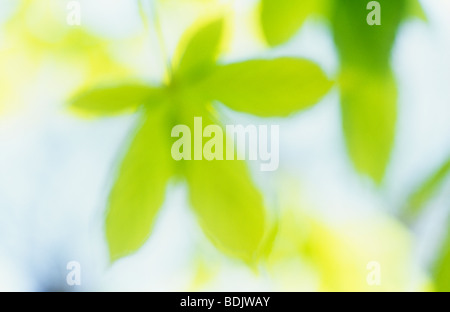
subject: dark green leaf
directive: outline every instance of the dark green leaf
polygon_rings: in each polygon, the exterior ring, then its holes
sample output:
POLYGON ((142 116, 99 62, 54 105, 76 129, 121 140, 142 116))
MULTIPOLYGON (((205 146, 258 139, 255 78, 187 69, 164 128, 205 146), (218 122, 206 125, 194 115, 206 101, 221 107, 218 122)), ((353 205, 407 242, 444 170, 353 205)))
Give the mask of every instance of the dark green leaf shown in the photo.
POLYGON ((368 1, 364 0, 340 0, 334 2, 334 12, 332 22, 332 28, 342 67, 356 67, 368 69, 372 72, 384 72, 389 71, 391 51, 396 37, 397 31, 407 9, 407 0, 382 0, 378 1, 381 7, 381 25, 370 26, 367 22, 367 17, 370 11, 367 10, 368 1))
POLYGON ((341 63, 341 82, 343 126, 349 153, 357 170, 372 177, 378 184, 382 181, 388 164, 395 136, 397 113, 396 103, 397 99, 396 85, 390 67, 390 59, 398 28, 406 12, 408 0, 381 0, 381 25, 370 25, 366 22, 369 11, 367 7, 368 2, 361 0, 343 0, 335 1, 333 18, 332 22, 334 37, 341 63))
POLYGON ((391 74, 381 75, 376 75, 357 70, 351 71, 349 70, 342 74, 341 82, 341 99, 343 127, 348 150, 351 158, 357 170, 362 173, 371 176, 376 182, 381 183, 384 177, 385 171, 390 159, 391 150, 394 144, 397 113, 396 100, 397 102, 397 94, 395 82, 391 74))

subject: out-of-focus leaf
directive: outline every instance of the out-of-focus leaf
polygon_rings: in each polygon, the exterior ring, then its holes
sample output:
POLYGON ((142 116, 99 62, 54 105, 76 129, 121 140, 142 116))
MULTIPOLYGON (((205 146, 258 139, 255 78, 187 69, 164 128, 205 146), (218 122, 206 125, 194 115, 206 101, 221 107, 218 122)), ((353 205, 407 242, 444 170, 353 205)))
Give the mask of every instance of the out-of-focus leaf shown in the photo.
POLYGON ((343 68, 349 66, 369 69, 372 72, 386 72, 390 67, 390 58, 392 47, 396 38, 397 30, 404 16, 407 6, 407 0, 380 0, 381 10, 381 26, 369 26, 366 19, 369 12, 366 8, 367 4, 367 0, 343 0, 341 1, 335 1, 332 28, 334 34, 334 38, 343 68))
POLYGON ((433 273, 436 291, 443 292, 450 292, 450 231, 449 231, 444 241, 443 246, 440 253, 437 258, 437 259, 433 268, 433 273))
POLYGON ((165 107, 160 107, 149 112, 142 126, 139 130, 124 159, 117 178, 110 194, 106 223, 106 235, 110 252, 110 257, 112 261, 136 251, 142 246, 149 236, 157 213, 164 200, 167 183, 172 174, 172 162, 168 137, 169 131, 165 107))
POLYGON ((95 88, 79 94, 74 97, 70 102, 70 106, 71 108, 84 114, 96 116, 104 116, 121 114, 127 112, 134 112, 143 104, 150 102, 159 102, 161 93, 162 93, 160 89, 140 84, 130 84, 128 85, 121 85, 95 88))
MULTIPOLYGON (((346 77, 345 88, 342 92, 343 120, 351 123, 342 125, 346 131, 347 141, 349 152, 357 168, 362 172, 371 175, 377 182, 381 181, 388 161, 393 140, 396 121, 396 95, 395 84, 391 76, 390 61, 392 49, 400 23, 404 18, 412 15, 424 18, 424 13, 418 0, 380 0, 381 10, 381 26, 370 26, 367 22, 367 0, 330 0, 331 12, 329 16, 342 70, 342 76, 346 77), (358 142, 367 142, 358 149, 358 142), (376 105, 374 98, 383 102, 376 105), (362 118, 357 120, 358 113, 362 113, 362 118), (379 132, 373 131, 378 123, 379 132), (351 76, 359 75, 348 80, 349 71, 351 76), (370 96, 367 100, 362 96, 370 96), (369 118, 369 114, 373 114, 373 118, 369 118), (387 82, 382 81, 387 76, 387 82), (377 77, 371 79, 372 74, 377 77), (378 134, 373 137, 374 132, 378 134), (362 86, 363 90, 358 90, 362 86)), ((261 21, 266 39, 270 45, 280 44, 288 40, 301 26, 307 16, 316 12, 320 12, 320 5, 314 1, 262 0, 261 21)))
MULTIPOLYGON (((218 248, 227 254, 241 259, 249 263, 254 263, 259 256, 258 252, 266 231, 265 214, 262 196, 253 183, 245 162, 237 160, 231 161, 214 161, 191 161, 187 167, 186 176, 189 186, 191 203, 200 225, 207 236, 218 248)), ((204 125, 211 124, 206 113, 202 116, 204 125)))
POLYGON ((266 233, 266 235, 263 240, 260 250, 260 253, 261 257, 267 260, 269 257, 273 249, 279 230, 279 220, 276 220, 266 233))
MULTIPOLYGON (((135 109, 142 102, 148 102, 155 98, 163 104, 154 106, 149 105, 149 118, 137 135, 122 165, 119 176, 111 192, 106 227, 106 231, 112 260, 135 252, 145 241, 150 233, 154 218, 162 202, 167 181, 175 173, 187 179, 193 209, 204 232, 219 249, 228 254, 252 264, 269 254, 274 242, 277 230, 276 226, 270 229, 266 225, 266 215, 262 196, 254 184, 244 161, 217 161, 197 160, 186 162, 181 160, 175 164, 170 156, 171 152, 169 134, 173 125, 183 124, 193 129, 194 117, 203 116, 203 126, 213 124, 211 117, 212 107, 203 105, 204 101, 219 100, 236 110, 263 116, 284 116, 313 105, 329 90, 332 84, 318 66, 309 61, 292 58, 250 61, 228 65, 218 65, 217 61, 220 50, 223 30, 223 19, 216 19, 182 39, 187 43, 179 45, 178 56, 172 77, 162 95, 155 90, 156 96, 147 92, 146 86, 142 92, 110 90, 111 100, 118 100, 111 111, 119 112, 129 108, 135 109), (136 94, 132 103, 121 94, 136 94), (167 107, 167 116, 157 111, 167 107)), ((97 90, 77 102, 80 107, 90 107, 92 99, 103 98, 104 93, 97 90)), ((110 114, 106 109, 108 101, 96 101, 95 109, 100 114, 110 114)))
POLYGON ((396 105, 397 97, 396 85, 391 74, 379 75, 357 71, 348 71, 342 74, 341 83, 341 99, 343 127, 347 146, 349 154, 357 170, 362 173, 371 176, 376 182, 381 183, 390 158, 391 150, 394 143, 397 114, 397 109, 396 105))
POLYGON ((272 60, 254 60, 220 66, 203 82, 202 91, 210 100, 218 100, 234 110, 253 114, 259 116, 286 116, 294 112, 311 107, 330 90, 332 84, 318 66, 310 61, 294 58, 281 58, 272 60))
POLYGON ((450 177, 450 158, 420 186, 410 197, 408 201, 407 208, 407 213, 413 216, 417 215, 424 207, 425 205, 431 198, 436 192, 442 184, 445 178, 450 177))
POLYGON ((262 28, 265 37, 270 46, 274 46, 285 43, 287 41, 299 30, 309 15, 321 11, 322 5, 322 0, 262 0, 261 5, 261 13, 260 13, 262 28))
POLYGON ((332 27, 342 69, 341 74, 341 94, 343 126, 349 154, 357 170, 364 174, 370 175, 376 182, 381 183, 388 163, 395 136, 397 110, 396 106, 397 98, 396 85, 390 67, 391 52, 396 36, 397 30, 404 16, 407 6, 407 0, 390 1, 386 0, 379 1, 381 8, 381 26, 369 26, 366 19, 368 12, 366 6, 368 1, 335 1, 332 27))
POLYGON ((179 61, 175 74, 175 79, 184 79, 195 80, 208 72, 215 65, 221 49, 223 36, 224 20, 223 18, 217 18, 205 24, 204 23, 199 26, 195 26, 186 32, 181 41, 177 49, 177 58, 179 61))
POLYGON ((257 252, 265 232, 265 214, 261 195, 257 190, 250 178, 245 162, 237 161, 193 161, 189 169, 189 173, 187 177, 189 184, 191 201, 199 222, 205 233, 217 247, 226 253, 242 259, 247 262, 252 263, 257 259, 257 252))
POLYGON ((65 73, 66 77, 61 80, 55 80, 55 87, 60 91, 66 88, 78 88, 81 84, 85 85, 97 83, 99 79, 119 79, 133 71, 115 60, 109 50, 111 43, 91 34, 83 26, 72 27, 67 24, 66 19, 67 15, 66 2, 57 0, 47 0, 43 2, 25 0, 17 1, 17 8, 11 18, 4 23, 2 30, 2 37, 1 58, 7 58, 2 60, 8 66, 3 66, 0 75, 0 81, 4 81, 4 76, 10 80, 18 80, 13 82, 13 88, 5 87, 6 91, 2 91, 0 97, 9 97, 5 100, 13 103, 14 108, 21 107, 24 101, 22 94, 27 94, 26 88, 33 84, 29 82, 37 77, 42 67, 48 65, 57 70, 56 74, 65 73))

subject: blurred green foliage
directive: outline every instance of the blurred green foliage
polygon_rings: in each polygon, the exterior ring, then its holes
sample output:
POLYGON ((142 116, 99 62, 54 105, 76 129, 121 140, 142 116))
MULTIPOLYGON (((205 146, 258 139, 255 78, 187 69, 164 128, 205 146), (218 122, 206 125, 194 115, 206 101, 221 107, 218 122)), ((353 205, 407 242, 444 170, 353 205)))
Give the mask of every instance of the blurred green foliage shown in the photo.
POLYGON ((218 100, 236 110, 262 116, 285 116, 309 107, 326 94, 332 85, 317 65, 305 60, 293 58, 284 58, 269 60, 252 60, 226 65, 217 62, 221 51, 225 20, 221 17, 201 23, 188 30, 181 40, 173 65, 173 75, 165 86, 119 85, 91 89, 76 96, 71 103, 72 108, 92 114, 110 115, 128 110, 133 112, 140 103, 143 108, 143 121, 123 162, 110 196, 106 226, 111 259, 115 260, 136 251, 145 241, 150 234, 158 210, 162 204, 167 183, 172 174, 187 179, 193 209, 204 232, 219 249, 248 263, 255 263, 260 255, 259 249, 267 247, 264 238, 269 228, 261 194, 253 183, 244 161, 184 161, 177 163, 171 159, 169 135, 173 126, 181 124, 193 127, 194 117, 203 117, 203 125, 220 124, 220 119, 211 103, 218 100))
POLYGON ((368 12, 365 5, 367 1, 339 1, 335 2, 332 20, 332 28, 341 63, 341 78, 340 76, 342 116, 343 127, 349 153, 357 170, 371 176, 376 182, 381 183, 387 166, 394 141, 397 116, 396 102, 397 98, 395 83, 390 66, 390 57, 398 27, 404 15, 407 0, 390 1, 380 1, 382 12, 382 26, 369 26, 364 18, 368 12))
POLYGON ((130 74, 130 69, 116 61, 112 56, 110 49, 110 44, 107 40, 91 34, 88 30, 82 27, 67 27, 65 19, 65 2, 56 0, 48 0, 43 2, 28 0, 17 1, 17 7, 14 14, 9 18, 3 26, 4 37, 0 46, 0 83, 3 87, 0 96, 0 103, 4 104, 10 102, 16 106, 22 102, 23 92, 40 73, 39 71, 44 63, 50 65, 54 64, 71 72, 72 76, 79 77, 79 84, 91 84, 99 80, 111 77, 120 77, 130 74))
MULTIPOLYGON (((270 251, 264 256, 261 278, 269 276, 278 291, 307 291, 311 289, 322 291, 401 291, 406 289, 421 291, 432 289, 422 281, 418 283, 411 283, 411 278, 417 278, 412 272, 411 252, 413 243, 411 232, 400 222, 386 216, 379 211, 356 220, 351 218, 339 225, 326 223, 317 213, 318 207, 306 200, 307 195, 301 191, 302 187, 295 180, 285 176, 278 191, 280 207, 277 211, 277 223, 268 239, 270 251), (381 266, 381 284, 374 286, 367 283, 368 272, 366 265, 375 259, 381 266)), ((197 253, 196 277, 190 290, 201 291, 209 290, 220 275, 222 263, 200 249, 197 253)))
POLYGON ((148 85, 137 83, 122 84, 124 85, 99 87, 85 92, 81 95, 72 99, 73 103, 71 109, 83 115, 87 114, 92 117, 105 116, 113 116, 125 113, 131 113, 137 111, 142 103, 158 103, 163 95, 160 89, 148 86, 148 85))
MULTIPOLYGON (((444 184, 450 177, 450 158, 441 165, 441 166, 422 182, 412 194, 408 198, 403 213, 405 219, 410 222, 414 221, 420 214, 424 212, 428 202, 442 189, 444 184)), ((444 238, 439 251, 432 265, 432 274, 434 278, 436 291, 450 291, 450 230, 450 217, 447 216, 446 224, 447 224, 444 238)), ((450 195, 449 190, 446 194, 450 195)))
MULTIPOLYGON (((42 63, 49 60, 81 71, 85 88, 71 99, 70 108, 85 117, 105 117, 138 112, 139 120, 121 159, 109 196, 105 225, 111 260, 115 261, 140 249, 149 237, 171 182, 186 181, 193 213, 206 236, 222 252, 251 264, 264 259, 270 272, 287 279, 304 277, 291 273, 305 262, 319 270, 321 290, 361 290, 367 288, 362 277, 368 272, 358 264, 380 257, 387 265, 389 285, 399 286, 404 274, 395 270, 407 261, 410 241, 400 225, 378 220, 379 231, 367 232, 359 225, 352 233, 366 235, 347 237, 344 230, 337 231, 289 205, 276 222, 268 216, 262 194, 255 185, 244 161, 173 161, 170 150, 174 139, 169 136, 173 125, 184 124, 193 128, 193 117, 202 116, 204 126, 222 123, 214 102, 219 102, 234 110, 262 117, 285 117, 312 107, 329 91, 333 84, 318 66, 310 61, 291 57, 250 60, 227 64, 220 61, 226 42, 226 19, 221 17, 201 19, 183 35, 168 69, 169 76, 164 85, 150 85, 138 79, 129 80, 132 70, 113 59, 108 41, 93 35, 83 27, 71 28, 65 27, 60 3, 49 1, 46 6, 36 1, 24 0, 18 4, 17 11, 5 25, 5 43, 0 48, 1 84, 0 104, 12 99, 37 75, 42 63), (388 243, 394 236, 400 243, 387 252, 380 245, 379 235, 388 243), (123 78, 110 85, 111 76, 123 78), (99 81, 103 83, 90 88, 99 81)), ((337 80, 341 95, 342 126, 349 156, 358 172, 370 176, 378 185, 383 181, 394 141, 397 118, 397 88, 391 64, 391 54, 401 22, 412 17, 427 20, 418 0, 380 0, 382 11, 382 26, 370 26, 366 24, 367 0, 261 0, 261 26, 268 44, 272 47, 285 43, 294 36, 310 16, 319 16, 326 19, 334 38, 340 63, 340 70, 337 80)), ((450 176, 450 160, 447 160, 408 197, 404 213, 409 218, 417 217, 450 176)), ((450 291, 450 233, 444 241, 432 269, 436 290, 450 291)))
POLYGON ((324 0, 310 1, 312 0, 300 0, 296 1, 288 0, 261 0, 261 25, 267 42, 272 46, 283 44, 296 34, 308 17, 314 14, 322 14, 327 8, 326 4, 324 0))
POLYGON ((405 209, 405 213, 408 218, 416 217, 422 210, 426 205, 428 201, 432 198, 442 185, 446 178, 450 176, 450 158, 433 173, 409 196, 405 209))
POLYGON ((311 62, 306 60, 285 57, 271 60, 252 60, 240 63, 218 66, 209 78, 203 83, 204 93, 210 100, 217 100, 224 103, 234 110, 264 117, 276 116, 285 117, 293 113, 310 107, 319 101, 322 96, 327 93, 332 85, 318 66, 311 62))
POLYGON ((349 155, 358 171, 371 177, 379 184, 383 180, 394 142, 397 116, 397 96, 395 80, 390 65, 390 58, 398 28, 402 20, 413 15, 424 19, 424 14, 417 0, 380 0, 382 26, 369 26, 366 20, 368 13, 366 0, 322 0, 318 1, 308 0, 295 1, 281 0, 261 0, 261 24, 267 42, 272 46, 284 43, 294 35, 310 15, 324 16, 331 26, 340 61, 341 72, 339 76, 341 99, 342 122, 349 155))
POLYGON ((448 226, 447 231, 441 250, 438 255, 437 259, 434 264, 433 270, 433 274, 435 286, 435 289, 440 292, 450 292, 450 281, 449 283, 450 277, 450 231, 448 226))

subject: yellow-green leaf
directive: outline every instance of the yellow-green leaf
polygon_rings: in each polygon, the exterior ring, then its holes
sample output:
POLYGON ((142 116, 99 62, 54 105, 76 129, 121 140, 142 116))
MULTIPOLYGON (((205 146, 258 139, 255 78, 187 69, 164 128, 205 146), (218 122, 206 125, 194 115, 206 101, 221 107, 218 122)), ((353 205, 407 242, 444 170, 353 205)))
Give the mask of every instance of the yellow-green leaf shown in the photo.
POLYGON ((450 232, 447 232, 447 235, 444 241, 441 251, 433 268, 433 273, 436 290, 440 292, 450 292, 450 232))
POLYGON ((261 5, 261 11, 260 15, 263 33, 267 41, 272 47, 286 42, 300 29, 308 16, 319 11, 322 6, 322 0, 262 0, 261 5))
POLYGON ((257 252, 265 233, 265 214, 262 197, 251 180, 245 162, 236 160, 237 161, 192 161, 189 167, 188 180, 189 184, 191 201, 199 222, 205 233, 218 248, 228 254, 240 258, 247 262, 254 262, 257 256, 257 252))
POLYGON ((195 25, 184 34, 177 49, 176 58, 178 62, 175 72, 175 79, 186 79, 195 80, 202 77, 204 75, 214 66, 221 51, 224 27, 224 18, 218 18, 206 23, 195 25))
POLYGON ((424 182, 410 197, 408 201, 407 208, 407 212, 412 216, 417 215, 425 205, 432 197, 442 184, 445 179, 450 176, 450 158, 445 163, 424 182))
POLYGON ((117 178, 110 194, 106 223, 106 236, 109 244, 110 256, 112 261, 136 251, 142 246, 149 236, 158 211, 164 201, 166 186, 172 173, 172 162, 169 143, 170 131, 167 127, 167 119, 164 106, 149 112, 142 126, 138 131, 123 161, 117 178))
MULTIPOLYGON (((238 160, 230 160, 196 161, 192 160, 186 166, 186 176, 189 186, 191 203, 200 225, 207 236, 217 248, 227 254, 241 259, 248 263, 254 263, 259 255, 259 248, 265 235, 266 227, 266 218, 262 195, 252 181, 246 162, 238 160)), ((203 120, 205 126, 208 122, 205 114, 203 120)))
POLYGON ((392 148, 394 143, 397 114, 397 94, 395 82, 392 74, 378 75, 368 72, 348 69, 342 73, 341 82, 341 100, 343 127, 348 151, 354 165, 358 171, 371 177, 378 183, 382 183, 386 168, 389 162, 392 148))
POLYGON ((254 60, 219 66, 201 85, 202 91, 209 100, 217 100, 235 110, 261 116, 285 116, 303 109, 309 108, 320 100, 330 89, 332 85, 319 66, 310 61, 296 58, 280 58, 271 60, 254 60))
POLYGON ((128 85, 121 85, 95 88, 81 93, 75 96, 70 102, 70 108, 80 113, 92 116, 104 116, 115 115, 130 112, 135 112, 139 106, 149 102, 158 102, 161 93, 160 89, 138 84, 130 84, 128 85))

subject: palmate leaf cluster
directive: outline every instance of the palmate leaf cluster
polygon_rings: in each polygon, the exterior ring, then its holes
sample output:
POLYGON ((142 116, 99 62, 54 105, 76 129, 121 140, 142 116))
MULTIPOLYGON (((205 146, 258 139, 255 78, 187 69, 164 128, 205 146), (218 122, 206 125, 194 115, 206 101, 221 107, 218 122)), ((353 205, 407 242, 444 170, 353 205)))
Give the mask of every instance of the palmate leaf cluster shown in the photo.
POLYGON ((96 87, 80 93, 71 100, 71 108, 89 115, 99 117, 139 111, 140 120, 119 170, 109 197, 106 221, 106 232, 111 259, 115 260, 138 250, 149 237, 158 212, 165 198, 169 181, 182 179, 187 182, 191 205, 199 224, 209 239, 221 250, 248 263, 255 263, 270 242, 265 239, 270 228, 260 191, 256 188, 244 161, 173 161, 171 154, 171 147, 175 139, 170 136, 173 126, 181 124, 193 127, 194 117, 202 117, 203 125, 221 124, 220 116, 212 103, 218 101, 237 111, 264 117, 274 116, 281 117, 309 108, 320 100, 331 88, 332 83, 317 65, 305 59, 288 57, 273 59, 256 59, 227 64, 220 61, 223 34, 226 22, 222 16, 203 22, 200 26, 189 29, 181 40, 171 70, 172 74, 167 84, 155 86, 140 82, 96 87))

